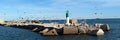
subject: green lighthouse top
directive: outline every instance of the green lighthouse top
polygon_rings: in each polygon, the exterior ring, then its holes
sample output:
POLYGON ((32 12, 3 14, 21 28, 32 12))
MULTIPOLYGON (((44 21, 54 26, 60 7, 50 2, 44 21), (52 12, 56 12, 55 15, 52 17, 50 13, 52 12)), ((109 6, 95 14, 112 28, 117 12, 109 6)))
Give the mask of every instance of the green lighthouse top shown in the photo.
POLYGON ((69 11, 67 9, 66 13, 66 17, 69 17, 69 11))

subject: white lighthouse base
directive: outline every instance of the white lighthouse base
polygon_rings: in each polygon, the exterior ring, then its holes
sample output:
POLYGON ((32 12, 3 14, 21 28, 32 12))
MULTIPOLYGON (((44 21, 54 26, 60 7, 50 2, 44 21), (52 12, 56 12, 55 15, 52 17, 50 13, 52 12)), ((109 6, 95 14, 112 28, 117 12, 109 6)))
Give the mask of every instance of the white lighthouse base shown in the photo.
POLYGON ((66 25, 70 25, 69 21, 69 17, 67 17, 66 20, 66 25))

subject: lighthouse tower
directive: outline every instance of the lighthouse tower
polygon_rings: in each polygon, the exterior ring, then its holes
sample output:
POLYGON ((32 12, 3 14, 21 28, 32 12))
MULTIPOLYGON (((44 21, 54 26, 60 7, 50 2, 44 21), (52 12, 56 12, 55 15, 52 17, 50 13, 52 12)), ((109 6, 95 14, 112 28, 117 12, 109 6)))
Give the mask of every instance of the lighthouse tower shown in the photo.
POLYGON ((66 24, 69 25, 70 25, 69 20, 69 11, 67 9, 66 16, 66 24))

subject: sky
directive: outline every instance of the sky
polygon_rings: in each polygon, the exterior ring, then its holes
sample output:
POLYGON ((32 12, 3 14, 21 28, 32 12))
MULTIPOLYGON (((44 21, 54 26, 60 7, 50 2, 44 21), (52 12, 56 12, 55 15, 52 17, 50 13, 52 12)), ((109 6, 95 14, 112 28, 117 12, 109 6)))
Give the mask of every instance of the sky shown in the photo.
POLYGON ((8 20, 11 19, 23 19, 21 18, 26 19, 44 19, 42 20, 47 19, 65 19, 65 14, 67 10, 69 10, 70 18, 84 19, 88 19, 101 18, 120 18, 120 0, 0 0, 0 18, 8 20))

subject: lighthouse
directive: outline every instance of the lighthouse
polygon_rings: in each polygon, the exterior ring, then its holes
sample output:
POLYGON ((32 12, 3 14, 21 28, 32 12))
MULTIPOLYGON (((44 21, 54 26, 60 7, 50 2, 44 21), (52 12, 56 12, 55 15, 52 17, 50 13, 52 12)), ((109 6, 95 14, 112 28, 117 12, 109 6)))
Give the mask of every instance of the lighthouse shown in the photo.
POLYGON ((69 25, 70 25, 69 20, 69 11, 67 9, 66 16, 66 24, 69 25))

